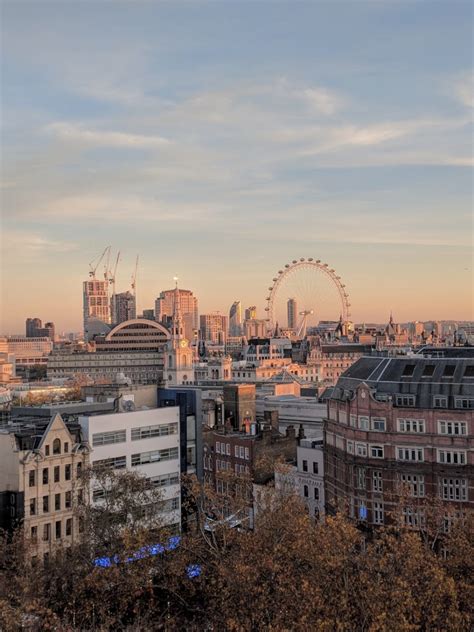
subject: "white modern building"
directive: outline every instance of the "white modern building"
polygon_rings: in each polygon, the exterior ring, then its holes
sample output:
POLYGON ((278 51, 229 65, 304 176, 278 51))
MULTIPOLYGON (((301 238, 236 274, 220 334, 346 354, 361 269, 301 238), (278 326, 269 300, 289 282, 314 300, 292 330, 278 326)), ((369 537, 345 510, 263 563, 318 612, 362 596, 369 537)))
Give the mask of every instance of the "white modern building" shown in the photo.
POLYGON ((318 518, 324 515, 325 500, 324 491, 324 463, 323 438, 322 435, 317 439, 302 439, 297 449, 297 485, 299 494, 308 507, 309 513, 312 517, 318 518))
MULTIPOLYGON (((116 470, 129 470, 145 476, 153 485, 162 491, 162 501, 163 523, 180 527, 180 453, 179 406, 102 415, 80 417, 79 420, 85 439, 89 441, 92 450, 90 461, 91 465, 101 465, 108 466, 116 470)), ((91 488, 91 502, 100 502, 101 490, 91 488)))

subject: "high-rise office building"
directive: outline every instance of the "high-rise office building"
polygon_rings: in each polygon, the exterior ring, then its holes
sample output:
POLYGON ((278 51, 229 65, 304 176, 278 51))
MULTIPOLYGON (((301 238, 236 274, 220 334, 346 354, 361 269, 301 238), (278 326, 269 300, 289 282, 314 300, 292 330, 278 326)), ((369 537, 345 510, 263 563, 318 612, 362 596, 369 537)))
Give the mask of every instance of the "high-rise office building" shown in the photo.
MULTIPOLYGON (((195 331, 199 329, 198 308, 198 301, 191 290, 187 290, 179 289, 179 298, 180 308, 184 329, 184 337, 189 341, 193 341, 195 336, 195 331)), ((174 289, 161 292, 155 303, 155 320, 170 328, 174 310, 174 306, 176 295, 174 289)))
POLYGON ((42 328, 42 323, 41 319, 37 318, 26 318, 26 337, 30 338, 33 337, 38 337, 39 335, 36 331, 42 328))
POLYGON ((112 297, 111 303, 112 317, 114 324, 118 324, 128 320, 132 320, 136 318, 136 297, 129 291, 116 294, 112 297))
POLYGON ((235 301, 232 305, 230 309, 229 316, 229 336, 238 336, 242 334, 242 310, 240 301, 235 301))
POLYGON ((109 282, 106 280, 97 280, 94 278, 83 282, 83 314, 84 332, 86 339, 88 338, 89 324, 90 320, 98 320, 110 325, 111 320, 109 294, 109 282))
POLYGON ((217 344, 224 344, 227 337, 227 325, 228 321, 227 317, 218 313, 213 313, 209 314, 200 315, 200 323, 201 339, 207 342, 211 342, 217 344))
POLYGON ((245 309, 245 320, 255 320, 257 317, 257 310, 256 306, 251 306, 245 309))
POLYGON ((297 303, 295 298, 289 298, 287 304, 287 311, 288 329, 296 329, 297 325, 297 303))

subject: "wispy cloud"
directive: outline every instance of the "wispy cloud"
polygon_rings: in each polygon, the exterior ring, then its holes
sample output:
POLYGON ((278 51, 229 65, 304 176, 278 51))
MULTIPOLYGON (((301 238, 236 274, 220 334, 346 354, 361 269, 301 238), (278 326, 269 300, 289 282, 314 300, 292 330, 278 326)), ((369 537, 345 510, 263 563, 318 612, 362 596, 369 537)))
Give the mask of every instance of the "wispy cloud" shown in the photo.
POLYGON ((53 254, 70 252, 78 249, 78 245, 74 242, 52 239, 41 233, 17 230, 5 230, 2 234, 2 244, 6 253, 10 252, 15 254, 20 251, 27 256, 39 255, 44 256, 49 253, 53 254))
POLYGON ((70 142, 75 142, 87 145, 109 147, 113 147, 133 149, 159 148, 171 144, 170 140, 161 136, 133 134, 127 132, 89 129, 81 125, 64 122, 57 122, 49 124, 45 127, 45 131, 50 134, 63 141, 70 142))

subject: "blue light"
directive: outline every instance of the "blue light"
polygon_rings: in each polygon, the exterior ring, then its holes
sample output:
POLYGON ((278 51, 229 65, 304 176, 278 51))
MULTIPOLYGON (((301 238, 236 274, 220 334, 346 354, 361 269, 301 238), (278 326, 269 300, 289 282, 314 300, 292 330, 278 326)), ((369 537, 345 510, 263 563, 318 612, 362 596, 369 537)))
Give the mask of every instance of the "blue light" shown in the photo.
MULTIPOLYGON (((174 536, 169 538, 167 543, 163 545, 159 543, 152 545, 144 546, 130 556, 122 560, 125 563, 133 562, 151 556, 159 555, 167 551, 175 550, 180 544, 181 540, 181 536, 174 536)), ((113 564, 117 564, 121 561, 119 556, 116 555, 112 557, 102 557, 94 559, 94 565, 98 567, 106 568, 111 566, 113 564)))
POLYGON ((362 520, 366 520, 367 518, 367 508, 365 505, 361 505, 359 508, 359 518, 362 520))
POLYGON ((198 577, 201 575, 202 569, 200 565, 196 564, 192 564, 187 566, 186 571, 188 578, 193 579, 198 577))

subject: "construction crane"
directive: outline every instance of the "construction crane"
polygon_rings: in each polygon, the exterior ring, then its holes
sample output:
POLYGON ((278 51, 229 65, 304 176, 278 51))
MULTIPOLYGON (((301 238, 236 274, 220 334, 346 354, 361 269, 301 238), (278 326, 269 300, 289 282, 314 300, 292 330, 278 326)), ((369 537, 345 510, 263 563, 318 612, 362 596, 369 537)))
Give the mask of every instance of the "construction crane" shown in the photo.
POLYGON ((93 279, 95 279, 97 268, 98 268, 107 252, 109 252, 109 256, 110 254, 110 246, 107 246, 104 250, 99 257, 97 257, 89 263, 89 276, 93 279))
POLYGON ((139 259, 139 255, 137 255, 136 260, 134 272, 133 272, 131 280, 131 287, 133 295, 136 296, 136 288, 137 274, 139 259))
POLYGON ((105 281, 108 281, 110 272, 109 268, 111 251, 111 246, 108 246, 106 250, 106 254, 107 253, 105 262, 104 267, 104 272, 103 276, 105 281))

